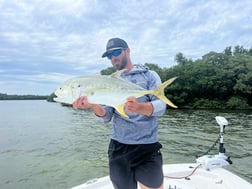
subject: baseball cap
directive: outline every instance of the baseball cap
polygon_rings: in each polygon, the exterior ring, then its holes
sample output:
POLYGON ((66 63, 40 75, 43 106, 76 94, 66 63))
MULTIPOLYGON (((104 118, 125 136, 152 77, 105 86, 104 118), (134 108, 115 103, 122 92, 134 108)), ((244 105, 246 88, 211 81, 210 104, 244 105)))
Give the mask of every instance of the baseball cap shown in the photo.
POLYGON ((113 39, 109 39, 107 43, 106 50, 107 51, 103 53, 102 58, 106 57, 111 51, 119 49, 123 49, 128 48, 128 46, 126 42, 122 39, 118 38, 111 38, 113 39))

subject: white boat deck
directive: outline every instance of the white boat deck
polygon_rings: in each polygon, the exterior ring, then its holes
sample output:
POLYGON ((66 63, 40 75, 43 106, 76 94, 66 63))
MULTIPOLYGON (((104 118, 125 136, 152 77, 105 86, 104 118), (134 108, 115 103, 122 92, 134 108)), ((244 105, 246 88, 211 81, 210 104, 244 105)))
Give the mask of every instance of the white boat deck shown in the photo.
MULTIPOLYGON (((164 188, 167 189, 240 189, 238 188, 245 189, 252 189, 252 184, 232 173, 223 168, 215 168, 211 170, 206 170, 204 169, 196 163, 190 164, 167 164, 163 166, 164 176, 165 174, 164 183, 164 188)), ((108 175, 104 177, 90 180, 85 183, 72 188, 70 189, 114 189, 108 175)))

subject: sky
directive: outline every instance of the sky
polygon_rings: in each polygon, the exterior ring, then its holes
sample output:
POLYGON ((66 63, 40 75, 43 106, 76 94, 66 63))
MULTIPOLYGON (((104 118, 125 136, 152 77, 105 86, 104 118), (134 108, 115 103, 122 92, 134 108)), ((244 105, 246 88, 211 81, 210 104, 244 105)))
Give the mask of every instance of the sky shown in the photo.
POLYGON ((131 57, 134 64, 154 63, 163 68, 169 68, 176 65, 175 58, 176 54, 180 52, 187 58, 194 60, 201 58, 210 51, 221 52, 227 47, 240 45, 248 49, 252 47, 252 0, 236 1, 228 0, 128 0, 11 0, 0 0, 0 93, 19 94, 50 95, 61 83, 72 77, 96 74, 112 65, 107 58, 100 58, 105 50, 107 41, 111 38, 118 37, 125 39, 131 50, 131 57))

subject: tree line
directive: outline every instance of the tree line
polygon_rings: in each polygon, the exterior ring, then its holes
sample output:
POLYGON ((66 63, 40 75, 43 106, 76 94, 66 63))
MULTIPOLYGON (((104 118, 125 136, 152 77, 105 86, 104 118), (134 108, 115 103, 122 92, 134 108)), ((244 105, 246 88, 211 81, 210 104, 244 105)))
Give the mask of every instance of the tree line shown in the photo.
POLYGON ((9 95, 4 93, 0 93, 0 100, 44 100, 48 98, 48 96, 36 95, 9 95))
MULTIPOLYGON (((165 95, 172 101, 181 108, 186 108, 197 109, 201 108, 208 109, 252 109, 252 48, 246 49, 242 46, 236 46, 233 48, 230 46, 225 48, 223 52, 216 52, 212 51, 204 55, 200 59, 194 60, 185 57, 181 52, 177 53, 175 57, 176 65, 169 68, 160 68, 157 64, 149 63, 145 63, 149 68, 157 72, 163 81, 176 76, 179 77, 170 86, 165 89, 165 95)), ((101 74, 110 74, 116 70, 112 67, 110 67, 101 71, 101 74)))

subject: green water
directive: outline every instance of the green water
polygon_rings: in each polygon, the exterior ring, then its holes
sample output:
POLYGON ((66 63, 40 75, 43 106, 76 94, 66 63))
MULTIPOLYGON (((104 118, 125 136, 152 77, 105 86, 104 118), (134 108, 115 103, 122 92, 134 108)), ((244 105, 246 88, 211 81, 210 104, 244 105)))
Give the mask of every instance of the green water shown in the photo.
MULTIPOLYGON (((92 178, 104 176, 108 174, 107 157, 107 147, 110 137, 110 125, 104 125, 101 120, 88 111, 75 110, 55 103, 49 103, 45 101, 0 101, 0 189, 11 189, 15 188, 24 189, 57 189, 68 188, 82 183, 92 178)), ((226 155, 230 156, 234 164, 226 168, 233 172, 251 182, 252 182, 252 169, 251 165, 252 159, 252 111, 237 111, 175 110, 171 110, 167 115, 160 117, 159 132, 160 142, 164 145, 162 150, 164 159, 164 163, 186 163, 195 162, 195 155, 203 153, 211 146, 218 137, 219 131, 219 127, 216 123, 215 118, 218 115, 226 117, 230 124, 226 128, 225 140, 226 155)), ((217 154, 218 146, 213 150, 213 154, 217 154)))

